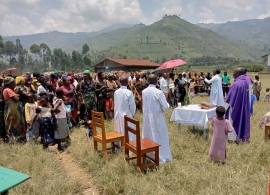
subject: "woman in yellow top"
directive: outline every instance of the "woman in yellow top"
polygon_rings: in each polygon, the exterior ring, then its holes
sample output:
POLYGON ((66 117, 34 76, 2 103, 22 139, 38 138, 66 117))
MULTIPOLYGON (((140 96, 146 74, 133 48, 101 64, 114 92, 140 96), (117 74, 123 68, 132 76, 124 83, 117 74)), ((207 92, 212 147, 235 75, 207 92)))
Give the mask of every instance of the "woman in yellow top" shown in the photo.
POLYGON ((25 105, 25 119, 27 123, 27 127, 26 136, 27 141, 32 141, 36 140, 39 136, 39 124, 38 120, 33 121, 33 120, 35 117, 36 113, 36 109, 38 106, 37 102, 34 101, 34 97, 33 93, 27 93, 27 102, 25 105), (30 128, 32 125, 32 129, 30 128))

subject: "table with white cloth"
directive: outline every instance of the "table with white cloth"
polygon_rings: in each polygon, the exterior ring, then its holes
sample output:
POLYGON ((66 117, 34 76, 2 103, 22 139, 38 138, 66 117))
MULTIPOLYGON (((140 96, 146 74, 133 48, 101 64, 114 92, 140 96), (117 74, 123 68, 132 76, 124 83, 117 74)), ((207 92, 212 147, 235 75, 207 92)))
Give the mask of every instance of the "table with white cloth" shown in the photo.
POLYGON ((206 129, 208 128, 208 121, 212 119, 212 118, 216 116, 216 107, 209 109, 201 109, 201 106, 200 108, 199 105, 194 104, 196 105, 191 105, 180 107, 175 108, 171 116, 170 121, 176 121, 178 124, 178 130, 180 134, 181 124, 196 126, 200 126, 203 127, 204 131, 203 133, 205 138, 207 137, 207 133, 206 129))

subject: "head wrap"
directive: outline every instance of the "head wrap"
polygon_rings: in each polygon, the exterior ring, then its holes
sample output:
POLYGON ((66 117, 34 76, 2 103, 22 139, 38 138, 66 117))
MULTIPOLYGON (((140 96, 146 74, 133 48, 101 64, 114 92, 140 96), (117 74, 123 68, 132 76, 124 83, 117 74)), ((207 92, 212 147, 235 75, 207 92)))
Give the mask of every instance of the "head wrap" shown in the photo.
POLYGON ((54 74, 59 74, 60 72, 61 71, 55 70, 54 69, 54 74))
POLYGON ((141 76, 142 75, 138 72, 135 73, 136 78, 137 76, 141 76))
POLYGON ((18 76, 17 78, 16 76, 15 83, 17 85, 25 85, 25 78, 22 76, 18 76))
POLYGON ((87 74, 90 76, 91 72, 88 70, 84 70, 85 71, 82 73, 87 74))
POLYGON ((4 85, 7 85, 13 82, 14 80, 14 78, 12 77, 8 77, 10 76, 6 77, 4 81, 4 85))
POLYGON ((113 73, 109 73, 108 76, 108 77, 112 77, 113 75, 113 73))

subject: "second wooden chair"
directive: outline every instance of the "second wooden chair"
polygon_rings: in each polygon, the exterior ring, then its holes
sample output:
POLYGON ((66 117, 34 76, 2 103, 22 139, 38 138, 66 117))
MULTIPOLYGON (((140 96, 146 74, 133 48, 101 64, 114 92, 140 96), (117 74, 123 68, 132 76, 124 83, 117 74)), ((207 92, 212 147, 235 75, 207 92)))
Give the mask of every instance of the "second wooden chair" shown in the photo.
POLYGON ((137 159, 137 167, 139 171, 141 171, 146 168, 155 166, 159 166, 159 147, 160 145, 148 139, 141 139, 140 136, 140 130, 139 121, 136 120, 127 116, 125 116, 125 144, 125 149, 126 159, 128 162, 133 159, 137 159), (152 163, 144 165, 142 165, 142 156, 145 160, 146 158, 151 159, 152 163), (129 141, 129 132, 135 134, 137 139, 133 141, 129 141), (147 155, 147 153, 151 153, 153 152, 155 153, 154 158, 151 157, 147 155), (130 157, 129 155, 129 151, 130 151, 136 155, 135 157, 130 157), (130 127, 128 124, 131 124, 135 126, 135 128, 130 127))

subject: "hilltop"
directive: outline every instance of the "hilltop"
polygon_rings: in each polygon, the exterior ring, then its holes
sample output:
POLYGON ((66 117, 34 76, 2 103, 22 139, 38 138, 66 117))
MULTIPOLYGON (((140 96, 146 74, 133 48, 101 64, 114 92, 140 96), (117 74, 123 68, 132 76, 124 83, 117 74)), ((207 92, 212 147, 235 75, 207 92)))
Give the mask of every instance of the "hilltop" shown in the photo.
POLYGON ((260 51, 257 47, 250 46, 244 43, 236 43, 226 39, 211 30, 203 28, 188 22, 176 16, 169 16, 149 26, 142 25, 138 25, 128 29, 120 29, 96 36, 89 39, 88 43, 91 45, 100 49, 108 47, 97 55, 107 57, 121 57, 146 59, 155 60, 174 58, 178 57, 180 58, 187 59, 204 56, 231 57, 243 59, 255 59, 260 57, 260 51))
POLYGON ((200 26, 204 28, 210 29, 219 34, 233 41, 235 41, 239 43, 247 43, 251 45, 259 47, 265 52, 266 52, 270 51, 270 18, 266 18, 264 19, 253 19, 241 21, 232 22, 228 22, 219 24, 197 24, 200 26))

